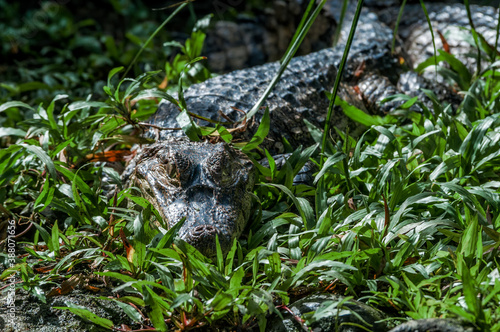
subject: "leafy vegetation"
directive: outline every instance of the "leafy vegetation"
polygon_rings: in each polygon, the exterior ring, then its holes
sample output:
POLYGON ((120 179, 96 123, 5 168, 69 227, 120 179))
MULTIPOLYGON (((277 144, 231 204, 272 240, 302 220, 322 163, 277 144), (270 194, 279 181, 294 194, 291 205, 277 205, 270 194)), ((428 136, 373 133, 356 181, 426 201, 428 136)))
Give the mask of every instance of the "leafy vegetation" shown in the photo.
MULTIPOLYGON (((430 90, 426 92, 433 106, 403 95, 391 97, 405 102, 385 120, 362 115, 346 105, 345 114, 370 127, 359 139, 340 133, 340 141, 322 140, 320 130, 312 128, 324 153, 318 156, 318 146, 295 151, 281 170, 277 170, 271 156, 269 169, 260 166, 255 194, 258 206, 244 237, 234 243, 229 253, 209 260, 184 242, 174 240, 178 225, 163 234, 152 221, 161 219, 153 207, 130 188, 124 188, 113 162, 129 157, 131 144, 145 142, 138 134, 148 126, 143 122, 154 113, 160 98, 166 98, 181 106, 193 139, 210 133, 232 139, 221 126, 215 129, 196 128, 182 102, 182 83, 189 67, 198 66, 203 36, 197 29, 181 49, 180 55, 164 67, 179 92, 179 102, 169 96, 162 71, 147 71, 135 78, 118 79, 123 67, 110 70, 103 86, 103 95, 95 99, 71 90, 96 80, 95 76, 76 76, 71 84, 42 82, 21 76, 20 82, 39 83, 3 83, 0 132, 3 148, 0 152, 0 197, 2 218, 15 219, 19 232, 30 231, 15 266, 8 267, 6 254, 0 254, 4 267, 0 280, 19 277, 18 286, 44 302, 54 289, 64 293, 66 284, 83 271, 108 282, 120 297, 102 298, 117 303, 137 326, 152 327, 159 331, 203 328, 266 329, 267 319, 298 297, 317 292, 331 292, 355 298, 379 309, 394 321, 437 317, 462 318, 480 331, 500 331, 500 287, 498 252, 500 244, 500 194, 499 166, 500 148, 499 103, 500 77, 494 51, 481 50, 489 67, 473 75, 450 54, 441 52, 417 69, 446 62, 451 66, 437 71, 466 93, 458 109, 439 103, 430 90), (309 159, 320 165, 313 186, 292 186, 292 178, 309 159), (108 195, 108 185, 118 185, 115 195, 108 195), (142 209, 124 207, 127 199, 142 209), (37 104, 52 93, 51 102, 37 104)), ((98 317, 77 305, 59 308, 81 316, 108 330, 119 323, 98 317)), ((266 120, 253 141, 242 150, 252 150, 266 133, 266 120)), ((326 307, 316 315, 305 315, 305 327, 332 308, 326 307)), ((116 52, 131 60, 138 48, 130 52, 116 52)), ((74 58, 87 68, 90 57, 74 58)), ((48 34, 56 26, 54 22, 46 26, 48 34)), ((124 41, 118 49, 125 51, 129 46, 124 41)), ((36 75, 58 76, 47 71, 36 75)), ((208 75, 202 67, 197 67, 202 75, 208 75)), ((142 56, 154 56, 145 51, 142 56)))

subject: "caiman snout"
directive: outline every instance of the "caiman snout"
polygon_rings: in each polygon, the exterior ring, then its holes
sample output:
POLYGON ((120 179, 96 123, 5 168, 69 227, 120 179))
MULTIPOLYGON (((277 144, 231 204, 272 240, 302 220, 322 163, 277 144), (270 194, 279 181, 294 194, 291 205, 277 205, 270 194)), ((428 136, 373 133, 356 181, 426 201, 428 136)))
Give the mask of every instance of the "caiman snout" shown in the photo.
POLYGON ((216 238, 218 238, 223 254, 229 250, 231 243, 231 236, 228 234, 222 234, 221 230, 215 226, 209 225, 200 225, 192 228, 190 232, 185 232, 181 238, 196 248, 206 256, 208 257, 212 257, 216 255, 216 238))
POLYGON ((198 226, 193 229, 191 233, 191 237, 193 238, 197 238, 201 239, 205 237, 210 237, 212 238, 216 236, 217 232, 217 228, 211 225, 204 225, 202 226, 198 226))

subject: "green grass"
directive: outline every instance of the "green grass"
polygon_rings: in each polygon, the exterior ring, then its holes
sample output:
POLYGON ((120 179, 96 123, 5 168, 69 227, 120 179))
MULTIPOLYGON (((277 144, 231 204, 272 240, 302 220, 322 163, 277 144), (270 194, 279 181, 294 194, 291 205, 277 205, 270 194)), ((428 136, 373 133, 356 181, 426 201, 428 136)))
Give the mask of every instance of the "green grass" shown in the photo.
MULTIPOLYGON (((6 253, 0 256, 5 268, 0 276, 2 281, 15 275, 21 282, 16 285, 44 302, 50 288, 59 286, 76 272, 85 270, 111 281, 115 286, 112 291, 128 295, 106 300, 117 302, 132 321, 141 321, 137 308, 149 318, 143 323, 158 330, 200 328, 259 329, 264 332, 269 315, 279 315, 278 305, 288 305, 298 289, 307 293, 332 292, 358 299, 383 311, 393 321, 438 317, 463 319, 481 331, 500 331, 500 290, 498 252, 500 244, 500 150, 499 101, 500 81, 496 63, 479 73, 470 73, 450 55, 439 52, 419 69, 440 62, 448 62, 452 70, 437 70, 467 94, 457 111, 434 100, 432 111, 416 99, 398 96, 407 102, 385 119, 365 116, 359 120, 370 127, 361 137, 330 141, 323 145, 323 154, 312 159, 320 166, 313 187, 292 186, 293 175, 319 150, 316 146, 296 151, 284 168, 278 171, 271 160, 269 169, 259 168, 259 179, 255 189, 256 204, 260 207, 250 221, 247 235, 236 241, 227 256, 219 254, 211 261, 186 243, 175 241, 176 226, 163 235, 151 221, 161 218, 148 202, 135 194, 131 188, 122 188, 118 172, 106 163, 95 164, 95 160, 117 158, 142 139, 137 134, 146 125, 142 122, 155 112, 159 98, 169 98, 166 90, 157 88, 164 72, 147 72, 135 78, 118 79, 121 69, 111 70, 104 85, 104 96, 97 101, 72 95, 58 95, 48 103, 37 104, 35 95, 22 102, 9 100, 17 94, 6 96, 1 106, 3 147, 0 153, 0 199, 3 215, 19 221, 18 232, 33 224, 24 252, 28 254, 8 268, 6 253), (120 188, 111 199, 103 193, 103 184, 116 183, 120 188), (48 273, 37 273, 35 268, 50 264, 53 268, 48 273), (123 208, 125 199, 131 201, 141 209, 123 208), (418 104, 423 112, 410 111, 413 104, 418 104)), ((176 68, 175 82, 181 82, 185 66, 198 64, 199 48, 183 45, 182 58, 165 68, 176 68)), ((84 307, 63 308, 108 329, 120 323, 92 316, 84 307)), ((185 111, 186 129, 193 139, 209 130, 195 126, 185 111)), ((252 151, 268 130, 265 119, 253 141, 242 150, 252 151)), ((344 104, 346 115, 358 120, 359 111, 344 104)), ((494 62, 494 53, 483 50, 487 55, 481 62, 494 62)), ((308 314, 304 324, 309 325, 316 317, 308 314)), ((223 127, 218 127, 218 132, 230 140, 223 127)), ((193 35, 193 41, 203 42, 201 37, 193 35)))

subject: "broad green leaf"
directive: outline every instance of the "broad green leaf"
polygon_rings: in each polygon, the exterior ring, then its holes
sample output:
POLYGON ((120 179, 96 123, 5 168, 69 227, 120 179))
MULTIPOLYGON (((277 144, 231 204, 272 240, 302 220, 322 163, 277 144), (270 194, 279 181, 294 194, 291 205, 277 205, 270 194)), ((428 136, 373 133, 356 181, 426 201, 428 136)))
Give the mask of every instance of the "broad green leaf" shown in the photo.
POLYGON ((54 309, 67 310, 78 316, 95 324, 110 330, 113 328, 114 324, 111 320, 104 318, 98 316, 89 310, 81 306, 74 305, 70 303, 65 303, 72 306, 65 307, 53 307, 54 309))
POLYGON ((108 271, 109 272, 95 272, 96 275, 110 277, 115 278, 124 282, 133 282, 137 280, 127 275, 121 273, 108 271))
POLYGON ((71 111, 80 110, 80 109, 93 107, 100 108, 109 108, 113 106, 103 102, 91 101, 77 101, 72 103, 67 108, 71 111))
POLYGON ((293 202, 295 206, 299 211, 303 222, 307 229, 311 228, 314 224, 314 216, 313 211, 308 201, 301 197, 297 197, 286 187, 282 185, 270 183, 263 183, 262 185, 270 187, 275 187, 279 189, 285 193, 293 202))
POLYGON ((321 169, 317 175, 315 176, 314 183, 315 185, 326 173, 327 172, 332 172, 334 168, 332 167, 347 157, 346 156, 343 152, 338 152, 331 156, 326 160, 326 161, 321 169))
POLYGON ((478 210, 479 213, 483 216, 485 216, 485 212, 482 206, 478 201, 476 197, 463 187, 452 182, 447 182, 445 183, 439 183, 438 185, 453 191, 457 193, 467 202, 473 207, 478 210))
POLYGON ((296 282, 300 280, 303 276, 308 274, 312 272, 312 271, 316 272, 316 273, 322 269, 342 271, 346 270, 347 271, 357 271, 357 268, 347 264, 330 260, 317 260, 300 269, 293 277, 292 286, 296 282))
POLYGON ((164 318, 164 311, 161 305, 164 301, 155 293, 148 287, 144 287, 145 291, 149 295, 145 298, 150 300, 145 302, 151 307, 151 312, 149 313, 149 317, 155 328, 162 332, 168 330, 164 318))
POLYGON ((473 162, 476 156, 480 151, 479 147, 481 146, 483 138, 485 137, 487 131, 491 128, 493 124, 497 122, 497 117, 491 116, 480 121, 478 125, 474 129, 470 131, 460 147, 459 151, 467 162, 473 162))
POLYGON ((246 151, 246 152, 250 151, 254 149, 263 142, 269 131, 270 127, 270 120, 269 109, 266 107, 265 111, 258 128, 256 132, 251 139, 242 149, 242 151, 246 151))
POLYGON ((433 172, 429 175, 429 179, 430 181, 434 181, 441 175, 454 170, 461 165, 461 155, 456 155, 447 159, 438 165, 433 172))
POLYGON ((462 236, 460 243, 459 249, 461 254, 466 258, 471 258, 473 257, 478 253, 476 252, 478 240, 478 233, 480 229, 478 223, 478 219, 476 214, 472 219, 465 230, 462 236))
POLYGON ((233 265, 234 259, 238 245, 238 242, 236 238, 235 238, 233 242, 232 246, 230 250, 226 256, 225 261, 225 269, 224 273, 226 276, 230 274, 233 270, 233 265))
MULTIPOLYGON (((388 226, 388 232, 391 233, 395 227, 399 223, 402 216, 407 213, 411 210, 410 206, 414 204, 426 203, 428 198, 433 196, 435 194, 431 192, 424 192, 410 197, 404 201, 399 208, 395 215, 392 216, 390 223, 388 226)), ((386 244, 392 239, 389 233, 384 240, 386 244)))
POLYGON ((369 127, 373 125, 382 125, 391 121, 392 117, 388 116, 382 117, 374 115, 370 115, 354 106, 349 104, 337 96, 335 103, 335 105, 340 105, 345 115, 362 125, 369 127))
POLYGON ((33 222, 32 224, 33 224, 40 233, 40 234, 42 237, 42 238, 51 251, 54 251, 54 249, 52 246, 51 236, 46 229, 36 223, 33 222))
POLYGON ((32 107, 25 103, 18 101, 9 101, 11 102, 7 102, 0 105, 0 113, 10 108, 18 107, 30 109, 30 110, 34 111, 34 109, 32 107))
POLYGON ((196 142, 200 140, 199 135, 200 135, 198 126, 194 123, 186 110, 183 110, 176 118, 177 121, 184 132, 191 140, 196 142))
POLYGON ((215 297, 209 304, 213 309, 215 311, 220 311, 227 308, 232 302, 233 298, 230 294, 226 293, 220 293, 215 296, 215 297))
POLYGON ((466 66, 461 62, 452 54, 446 52, 442 50, 438 50, 440 55, 451 67, 454 70, 458 73, 459 80, 457 82, 462 90, 468 90, 469 86, 472 76, 466 66))
POLYGON ((40 212, 47 208, 51 202, 54 196, 55 189, 54 182, 50 181, 49 175, 48 174, 43 185, 42 191, 39 195, 35 201, 34 205, 34 209, 40 212))
POLYGON ((470 274, 470 272, 466 264, 463 264, 462 269, 462 282, 465 301, 470 312, 471 312, 477 316, 480 310, 478 301, 479 301, 477 292, 474 288, 474 283, 470 274))
POLYGON ((222 273, 224 272, 224 260, 222 251, 219 240, 218 235, 216 235, 216 260, 218 271, 222 273))
POLYGON ((26 266, 28 264, 26 263, 18 263, 4 270, 0 275, 0 279, 1 281, 5 281, 6 278, 14 274, 18 271, 20 271, 22 266, 26 266))
MULTIPOLYGON (((142 322, 142 317, 141 315, 136 308, 129 304, 125 303, 124 302, 124 297, 120 297, 119 300, 102 296, 98 299, 105 301, 112 301, 118 306, 122 309, 125 314, 134 321, 140 323, 142 322)), ((127 298, 132 299, 132 296, 127 298)), ((141 305, 144 306, 144 304, 141 305)), ((136 299, 139 300, 141 299, 136 299)))
POLYGON ((55 102, 61 99, 64 99, 68 97, 68 95, 58 95, 54 97, 46 111, 47 112, 47 116, 51 127, 54 131, 59 132, 59 127, 54 117, 54 114, 55 102))
POLYGON ((22 130, 22 129, 7 127, 0 127, 0 137, 9 136, 13 136, 22 137, 26 136, 26 131, 22 130))
POLYGON ((322 140, 322 136, 323 134, 321 130, 313 124, 306 119, 304 117, 304 120, 303 120, 307 127, 309 132, 315 143, 321 144, 322 140))
POLYGON ((57 221, 54 224, 54 225, 51 230, 51 234, 52 250, 55 254, 57 258, 58 257, 60 256, 60 235, 58 226, 57 221))
POLYGON ((32 145, 22 143, 18 145, 24 148, 30 152, 36 155, 46 166, 49 173, 53 179, 57 179, 57 175, 54 163, 44 150, 40 147, 32 145))
POLYGON ((231 142, 233 138, 232 134, 224 127, 221 125, 217 124, 216 126, 216 130, 220 137, 227 143, 231 143, 231 142))
POLYGON ((124 68, 122 65, 121 67, 117 67, 113 69, 108 73, 107 84, 107 85, 108 90, 111 86, 111 79, 118 73, 124 70, 124 68))
POLYGON ((157 249, 167 248, 171 246, 179 230, 182 226, 187 218, 184 217, 174 225, 171 227, 169 229, 165 235, 163 235, 161 239, 156 246, 156 250, 157 249))
POLYGON ((187 70, 195 63, 201 60, 205 59, 205 57, 198 57, 196 58, 191 60, 186 63, 179 77, 178 86, 178 93, 179 105, 180 103, 182 109, 185 110, 187 109, 186 100, 185 102, 183 87, 183 79, 186 74, 187 70))

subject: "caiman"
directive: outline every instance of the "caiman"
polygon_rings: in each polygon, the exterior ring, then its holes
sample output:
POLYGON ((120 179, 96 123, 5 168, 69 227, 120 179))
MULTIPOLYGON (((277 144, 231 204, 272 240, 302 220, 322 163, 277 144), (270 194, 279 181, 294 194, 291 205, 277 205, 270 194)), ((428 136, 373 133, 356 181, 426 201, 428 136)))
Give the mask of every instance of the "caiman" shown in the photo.
MULTIPOLYGON (((168 229, 185 217, 185 221, 179 232, 179 237, 197 248, 207 256, 215 256, 217 236, 223 252, 228 252, 235 238, 240 236, 251 214, 252 189, 255 181, 254 166, 244 154, 224 143, 194 143, 182 137, 182 131, 159 131, 151 128, 146 135, 156 138, 158 142, 138 153, 129 167, 133 169, 131 180, 158 209, 168 229)), ((283 137, 294 147, 315 144, 303 120, 323 128, 329 101, 326 95, 332 88, 343 53, 349 24, 342 31, 340 42, 336 46, 293 59, 264 105, 269 108, 271 121, 269 134, 261 146, 274 153, 283 153, 283 137)), ((384 114, 398 105, 391 103, 380 105, 381 100, 392 94, 404 92, 414 95, 423 94, 418 89, 426 85, 426 80, 411 71, 405 72, 405 66, 412 65, 412 58, 406 58, 405 65, 400 65, 405 52, 401 52, 401 46, 405 44, 408 50, 414 50, 412 40, 402 40, 397 53, 391 53, 393 31, 379 19, 377 15, 365 8, 359 21, 339 93, 340 97, 368 112, 384 114)), ((236 121, 241 118, 241 110, 249 110, 258 100, 278 70, 280 63, 275 62, 231 72, 191 86, 185 92, 186 108, 191 112, 213 120, 221 120, 220 111, 225 114, 224 118, 236 121)), ((176 120, 179 110, 171 103, 163 100, 149 123, 161 127, 179 127, 176 120)), ((429 8, 431 18, 443 27, 440 17, 448 20, 448 25, 452 27, 454 17, 467 17, 463 6, 455 5, 448 7, 434 5, 429 8), (438 14, 443 8, 454 11, 454 16, 438 14)), ((331 124, 341 130, 349 129, 350 135, 357 136, 366 129, 355 124, 342 111, 336 110, 331 124)), ((488 7, 473 7, 473 17, 480 17, 482 23, 487 18, 492 30, 496 19, 496 10, 488 7)), ((415 24, 425 29, 427 24, 423 15, 404 25, 399 30, 408 35, 416 31, 415 24)), ((249 125, 246 131, 239 135, 238 140, 248 140, 255 132, 263 112, 256 114, 254 123, 249 125)), ((450 98, 451 89, 441 88, 437 95, 443 99, 450 98)), ((337 10, 339 6, 329 6, 330 10, 337 10)))

